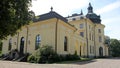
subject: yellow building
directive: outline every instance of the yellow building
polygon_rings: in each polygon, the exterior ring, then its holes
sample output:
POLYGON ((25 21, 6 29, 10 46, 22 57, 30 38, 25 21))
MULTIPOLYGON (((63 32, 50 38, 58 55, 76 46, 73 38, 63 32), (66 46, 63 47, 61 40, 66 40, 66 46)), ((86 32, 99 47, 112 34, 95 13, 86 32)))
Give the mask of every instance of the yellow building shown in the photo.
POLYGON ((59 54, 74 54, 76 50, 79 56, 85 57, 89 57, 108 56, 108 46, 104 44, 104 29, 105 27, 101 22, 100 16, 98 16, 94 13, 93 12, 93 7, 89 3, 88 11, 87 15, 83 15, 82 10, 80 14, 73 14, 72 16, 64 17, 60 15, 51 9, 51 11, 45 14, 37 16, 37 17, 33 19, 33 22, 35 23, 29 23, 31 24, 22 27, 20 31, 19 29, 18 32, 15 36, 11 37, 10 35, 6 40, 3 40, 3 45, 2 52, 3 54, 7 53, 12 50, 15 49, 17 49, 18 50, 20 54, 27 53, 33 53, 40 47, 45 45, 49 45, 52 46, 55 51, 59 54))

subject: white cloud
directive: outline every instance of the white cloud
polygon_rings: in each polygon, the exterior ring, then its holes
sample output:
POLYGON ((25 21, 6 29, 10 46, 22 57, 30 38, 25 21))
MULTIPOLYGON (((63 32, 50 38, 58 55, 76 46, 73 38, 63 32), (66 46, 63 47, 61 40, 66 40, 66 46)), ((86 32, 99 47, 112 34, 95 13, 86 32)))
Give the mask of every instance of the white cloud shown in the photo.
POLYGON ((116 9, 120 7, 120 1, 116 1, 116 2, 110 4, 106 6, 95 11, 96 13, 100 14, 111 11, 112 10, 116 9))
POLYGON ((35 13, 37 15, 49 12, 50 11, 50 7, 53 6, 53 10, 64 16, 66 16, 72 12, 73 10, 78 9, 83 7, 88 6, 89 0, 36 0, 38 1, 33 1, 32 3, 33 7, 32 5, 31 10, 33 10, 35 13))
POLYGON ((119 32, 120 27, 119 26, 120 24, 115 25, 113 24, 110 25, 112 26, 108 25, 105 29, 105 35, 107 35, 111 37, 111 38, 115 38, 120 40, 120 30, 119 32))
MULTIPOLYGON (((102 22, 106 27, 105 27, 105 35, 107 35, 110 36, 112 38, 120 39, 120 36, 119 36, 120 35, 120 31, 119 30, 120 29, 120 26, 119 25, 120 25, 120 17, 118 15, 116 15, 114 13, 113 14, 109 13, 110 12, 117 9, 120 8, 120 0, 117 1, 105 6, 106 6, 95 11, 97 13, 102 15, 105 14, 107 18, 105 18, 103 17, 102 22), (107 15, 109 16, 108 18, 107 15), (112 17, 110 17, 111 15, 112 17), (107 14, 106 14, 107 13, 107 14), (108 14, 109 14, 109 15, 108 14), (113 15, 114 14, 114 15, 113 15), (114 17, 113 16, 114 16, 114 17)), ((117 10, 118 11, 118 10, 117 10)))
POLYGON ((112 24, 112 23, 116 24, 116 23, 120 23, 120 17, 108 17, 110 18, 103 19, 102 23, 104 23, 106 25, 112 24), (116 22, 116 21, 117 21, 118 22, 116 22))
POLYGON ((106 27, 105 28, 105 35, 107 35, 111 37, 111 38, 115 38, 120 40, 120 30, 119 32, 120 26, 120 17, 116 17, 114 18, 110 18, 106 19, 105 18, 103 22, 106 27))
MULTIPOLYGON (((36 0, 38 1, 33 1, 32 3, 33 7, 32 5, 31 10, 32 10, 34 11, 36 15, 38 15, 46 13, 50 11, 51 6, 53 6, 53 10, 62 15, 62 16, 66 16, 70 14, 74 11, 78 10, 79 8, 81 11, 81 8, 86 8, 88 7, 88 3, 93 0, 36 0)), ((120 31, 117 30, 120 29, 119 24, 120 26, 119 22, 120 24, 120 17, 118 18, 108 17, 108 19, 102 19, 102 23, 105 24, 106 28, 105 26, 105 34, 113 38, 115 38, 120 39, 120 38, 118 38, 120 34, 120 31)), ((105 14, 105 13, 118 8, 120 7, 120 0, 117 1, 106 6, 102 8, 97 10, 96 13, 101 14, 105 14)))

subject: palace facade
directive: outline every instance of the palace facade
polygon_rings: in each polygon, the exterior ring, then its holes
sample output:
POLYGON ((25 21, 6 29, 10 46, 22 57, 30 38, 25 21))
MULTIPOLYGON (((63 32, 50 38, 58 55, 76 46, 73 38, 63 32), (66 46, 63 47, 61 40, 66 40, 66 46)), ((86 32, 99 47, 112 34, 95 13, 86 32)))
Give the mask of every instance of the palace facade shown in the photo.
POLYGON ((20 30, 18 30, 17 34, 14 36, 13 37, 9 36, 8 37, 6 40, 3 40, 3 44, 2 53, 4 54, 9 52, 14 49, 17 49, 21 54, 26 53, 35 53, 37 49, 45 45, 47 45, 52 46, 55 51, 59 54, 74 54, 75 52, 76 51, 79 56, 85 57, 85 56, 89 57, 108 56, 108 46, 104 44, 105 39, 104 30, 105 27, 101 22, 100 16, 96 15, 93 11, 93 8, 90 3, 87 9, 88 9, 88 13, 85 15, 84 16, 82 10, 80 14, 73 14, 72 16, 64 17, 60 15, 51 9, 51 11, 45 14, 40 15, 36 17, 33 19, 33 23, 31 23, 28 25, 23 26, 20 30))

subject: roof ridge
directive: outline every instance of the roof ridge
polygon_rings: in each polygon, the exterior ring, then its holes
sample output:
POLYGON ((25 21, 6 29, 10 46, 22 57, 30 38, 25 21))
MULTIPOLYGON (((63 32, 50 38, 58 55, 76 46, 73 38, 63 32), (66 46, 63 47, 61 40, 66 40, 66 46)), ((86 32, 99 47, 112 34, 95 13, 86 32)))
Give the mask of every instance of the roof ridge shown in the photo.
POLYGON ((62 16, 54 11, 50 11, 50 12, 40 15, 38 15, 39 17, 39 19, 34 19, 33 21, 35 22, 45 20, 53 18, 57 18, 62 20, 63 21, 67 23, 68 22, 67 19, 62 16))

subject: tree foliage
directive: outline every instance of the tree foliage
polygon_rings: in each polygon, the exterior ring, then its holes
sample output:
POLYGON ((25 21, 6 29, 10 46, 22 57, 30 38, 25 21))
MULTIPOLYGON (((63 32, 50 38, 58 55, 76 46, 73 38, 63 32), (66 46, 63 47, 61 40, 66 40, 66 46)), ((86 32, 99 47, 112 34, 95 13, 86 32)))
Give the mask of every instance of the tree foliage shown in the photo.
POLYGON ((120 42, 116 39, 111 39, 110 42, 110 47, 112 52, 112 56, 116 57, 120 57, 120 42))
POLYGON ((105 37, 105 44, 110 45, 110 37, 106 36, 105 37))
POLYGON ((2 47, 2 41, 0 39, 0 53, 1 55, 2 47))
POLYGON ((51 46, 46 45, 41 47, 36 51, 35 55, 30 55, 28 58, 28 62, 42 63, 50 63, 59 61, 59 57, 57 53, 55 53, 55 52, 51 46))
POLYGON ((78 56, 76 50, 75 52, 72 56, 72 54, 61 54, 63 55, 58 54, 53 50, 52 46, 46 45, 45 45, 41 47, 36 51, 36 53, 29 56, 27 60, 29 61, 27 62, 38 63, 51 63, 63 61, 69 61, 76 60, 80 60, 80 57, 78 56))
POLYGON ((4 39, 9 35, 14 35, 15 34, 17 30, 21 28, 21 26, 28 24, 30 20, 29 15, 30 17, 29 10, 28 12, 29 8, 29 7, 31 4, 31 0, 1 0, 0 5, 0 39, 4 39))

